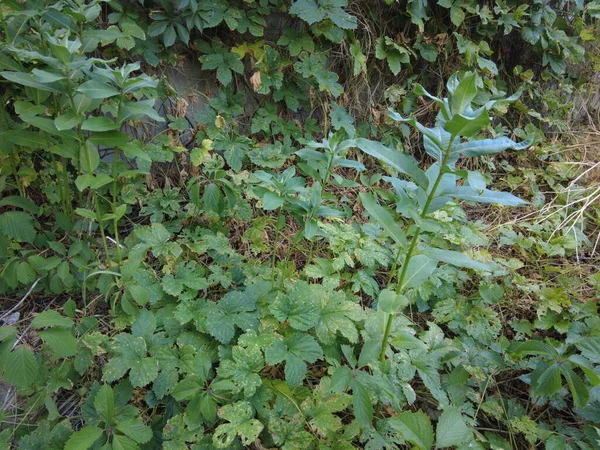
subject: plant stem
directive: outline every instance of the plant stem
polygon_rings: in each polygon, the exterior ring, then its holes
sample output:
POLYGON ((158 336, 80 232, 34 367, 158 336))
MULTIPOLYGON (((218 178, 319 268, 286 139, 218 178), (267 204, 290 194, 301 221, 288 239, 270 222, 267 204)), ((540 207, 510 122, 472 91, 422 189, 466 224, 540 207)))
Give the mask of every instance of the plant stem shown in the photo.
MULTIPOLYGON (((445 173, 443 169, 447 164, 451 153, 453 142, 456 136, 452 135, 440 166, 438 175, 430 191, 420 217, 424 220, 428 213, 429 209, 445 173)), ((404 284, 407 271, 410 262, 418 243, 421 230, 421 226, 417 226, 412 240, 403 262, 402 269, 399 275, 395 294, 400 295, 403 289, 404 284)), ((384 363, 387 350, 389 337, 395 314, 390 314, 387 321, 381 345, 380 362, 384 363)))
POLYGON ((271 288, 274 289, 275 277, 275 266, 277 255, 277 250, 279 242, 279 236, 280 232, 279 223, 281 216, 281 212, 283 205, 281 205, 278 209, 277 217, 276 221, 275 230, 275 235, 272 262, 271 269, 272 267, 271 278, 271 288))

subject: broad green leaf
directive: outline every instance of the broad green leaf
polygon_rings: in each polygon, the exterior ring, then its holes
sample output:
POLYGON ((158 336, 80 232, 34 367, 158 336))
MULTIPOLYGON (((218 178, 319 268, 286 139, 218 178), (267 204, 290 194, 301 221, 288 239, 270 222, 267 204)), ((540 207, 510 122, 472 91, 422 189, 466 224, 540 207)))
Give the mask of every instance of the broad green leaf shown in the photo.
POLYGON ((17 386, 18 387, 26 388, 32 385, 37 380, 40 369, 40 365, 31 350, 24 345, 18 345, 8 356, 3 376, 4 380, 17 386))
POLYGON ((560 366, 553 364, 548 367, 537 377, 532 377, 532 390, 535 395, 551 396, 560 390, 561 386, 560 366))
POLYGON ((389 289, 385 289, 380 292, 378 300, 377 307, 378 311, 382 311, 389 314, 393 314, 397 312, 400 308, 408 305, 409 301, 407 297, 403 295, 399 295, 395 292, 389 289))
POLYGON ((413 288, 418 286, 425 282, 437 267, 437 261, 425 255, 421 254, 412 257, 408 265, 402 287, 402 289, 413 288))
POLYGON ((585 407, 588 403, 590 398, 590 394, 589 390, 585 384, 573 370, 567 365, 563 364, 559 366, 561 372, 565 378, 569 386, 570 391, 573 398, 574 405, 579 408, 585 407))
POLYGON ((460 114, 456 114, 449 120, 445 122, 444 129, 454 136, 472 137, 490 124, 490 118, 487 109, 483 109, 483 111, 474 117, 467 116, 460 114))
POLYGON ((114 131, 93 132, 88 141, 95 145, 99 145, 107 147, 118 147, 122 146, 126 144, 130 141, 130 137, 126 134, 116 130, 114 131))
POLYGON ((109 174, 101 173, 97 175, 91 174, 86 174, 78 176, 75 181, 75 184, 79 191, 82 192, 86 189, 89 188, 96 190, 107 184, 112 183, 113 179, 109 174))
POLYGON ((149 117, 149 118, 158 122, 164 122, 165 119, 161 116, 158 113, 154 108, 155 100, 153 99, 147 99, 149 100, 133 101, 128 101, 124 102, 120 109, 119 116, 120 120, 122 121, 139 119, 145 116, 149 117))
POLYGON ((39 149, 45 149, 51 146, 52 142, 45 134, 38 131, 18 130, 11 130, 0 134, 1 139, 6 139, 10 142, 16 145, 36 150, 39 149))
POLYGON ((390 213, 378 204, 373 198, 373 197, 365 193, 360 193, 359 196, 363 205, 369 214, 389 235, 398 245, 406 245, 406 237, 404 232, 398 223, 394 219, 390 213))
POLYGON ((439 419, 436 430, 436 447, 441 448, 465 445, 470 441, 472 435, 471 431, 463 419, 459 409, 454 406, 452 406, 445 409, 439 419))
POLYGON ((78 87, 77 91, 92 99, 104 99, 119 95, 119 91, 115 88, 107 84, 100 81, 94 80, 88 80, 82 84, 78 87))
POLYGON ((306 22, 310 25, 322 21, 325 17, 326 13, 324 9, 314 0, 296 0, 292 5, 289 11, 289 14, 296 15, 306 22))
POLYGON ((490 266, 484 262, 477 261, 462 253, 454 251, 439 249, 432 247, 428 247, 423 250, 423 253, 438 261, 447 263, 459 267, 470 268, 476 270, 490 270, 490 266))
POLYGON ((48 328, 50 329, 43 330, 38 333, 39 335, 52 350, 54 358, 64 358, 74 356, 77 350, 77 341, 69 330, 58 328, 48 328))
POLYGON ((152 429, 148 426, 143 423, 141 418, 137 418, 133 419, 129 419, 121 421, 116 424, 116 429, 120 431, 127 436, 137 443, 142 444, 148 442, 152 438, 153 434, 152 429))
POLYGON ((87 131, 98 131, 98 132, 115 130, 115 129, 119 128, 119 124, 116 123, 107 117, 103 116, 97 117, 90 117, 84 121, 81 125, 81 129, 87 131))
POLYGON ((106 423, 112 425, 115 412, 115 400, 113 391, 110 386, 105 384, 100 387, 94 398, 94 407, 96 412, 101 419, 106 423))
POLYGON ((368 390, 355 378, 351 383, 353 403, 353 410, 357 423, 364 428, 371 428, 374 413, 373 406, 368 390))
POLYGON ((463 114, 473 101, 477 94, 476 77, 476 73, 470 73, 463 78, 454 89, 449 89, 450 93, 450 105, 452 113, 456 115, 459 114, 463 114))
POLYGON ((412 156, 393 149, 388 148, 379 142, 361 138, 349 140, 341 144, 345 147, 356 147, 368 154, 376 158, 400 172, 410 176, 418 184, 422 187, 426 188, 428 184, 428 180, 424 172, 418 166, 418 164, 412 156))
POLYGON ((558 353, 554 347, 549 344, 545 342, 539 341, 531 340, 525 342, 519 343, 515 343, 512 349, 513 353, 520 355, 526 355, 524 354, 533 355, 558 356, 558 353))
POLYGON ((287 294, 279 294, 275 300, 270 306, 270 310, 277 319, 281 322, 288 321, 293 328, 304 331, 308 330, 316 325, 320 315, 319 309, 314 302, 312 297, 313 291, 307 283, 300 281, 293 286, 291 291, 287 294))
POLYGON ((67 442, 63 450, 86 450, 92 446, 103 434, 103 430, 97 427, 93 426, 86 426, 72 435, 67 442))
POLYGON ((399 432, 404 439, 422 450, 429 450, 433 446, 434 438, 434 431, 430 419, 421 409, 416 412, 408 411, 403 412, 396 417, 389 418, 388 422, 392 428, 399 432))
POLYGON ((57 117, 54 121, 56 128, 60 131, 66 130, 70 130, 84 121, 86 117, 79 115, 74 111, 69 111, 64 114, 57 117))
POLYGON ((262 198, 263 202, 263 208, 268 211, 277 209, 285 203, 285 198, 280 196, 272 191, 266 191, 262 198))
POLYGON ((33 220, 30 214, 20 211, 8 211, 0 214, 0 230, 7 236, 17 241, 28 242, 30 243, 34 241, 36 235, 36 231, 33 225, 33 220))
POLYGON ((60 93, 64 90, 59 84, 43 82, 37 80, 31 74, 23 72, 11 72, 3 71, 5 72, 0 72, 0 76, 14 83, 48 92, 60 93))

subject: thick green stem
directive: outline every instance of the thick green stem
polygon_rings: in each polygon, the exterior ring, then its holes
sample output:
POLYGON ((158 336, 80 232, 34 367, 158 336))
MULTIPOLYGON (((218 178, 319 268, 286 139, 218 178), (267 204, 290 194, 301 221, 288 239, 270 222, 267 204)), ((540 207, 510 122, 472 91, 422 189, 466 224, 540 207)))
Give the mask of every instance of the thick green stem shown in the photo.
MULTIPOLYGON (((437 177, 430 191, 420 216, 423 221, 426 218, 430 207, 445 173, 444 168, 447 164, 450 157, 453 143, 455 136, 451 136, 449 144, 445 152, 444 157, 440 165, 439 172, 437 177)), ((401 294, 403 289, 408 266, 417 246, 421 231, 421 225, 416 228, 412 241, 403 262, 402 269, 399 275, 396 291, 397 296, 401 294)), ((390 314, 387 320, 381 345, 380 362, 384 363, 387 350, 389 337, 395 314, 390 314)))

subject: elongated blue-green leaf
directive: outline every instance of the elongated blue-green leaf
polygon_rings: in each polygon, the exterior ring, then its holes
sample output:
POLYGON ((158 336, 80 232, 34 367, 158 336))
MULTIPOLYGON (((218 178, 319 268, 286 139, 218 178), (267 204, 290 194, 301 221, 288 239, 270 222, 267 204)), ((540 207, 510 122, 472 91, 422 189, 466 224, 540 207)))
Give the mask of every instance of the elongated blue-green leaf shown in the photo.
POLYGON ((527 202, 507 192, 498 192, 485 189, 482 193, 468 186, 458 186, 451 192, 446 192, 458 199, 483 203, 494 203, 506 206, 518 206, 527 204, 527 202))
POLYGON ((455 251, 439 249, 431 247, 429 247, 423 250, 423 253, 438 261, 447 263, 459 267, 470 268, 476 270, 490 270, 490 265, 477 261, 462 253, 455 251))
POLYGON ((425 188, 428 184, 428 180, 423 171, 418 167, 418 163, 412 156, 387 147, 379 142, 362 138, 358 138, 347 142, 368 154, 391 166, 396 170, 409 176, 418 184, 425 188))
POLYGON ((436 268, 437 266, 437 261, 424 254, 419 254, 411 258, 407 268, 405 278, 401 289, 417 287, 426 281, 436 268))
POLYGON ((483 128, 489 125, 490 119, 487 109, 483 109, 481 113, 476 116, 471 117, 460 114, 456 114, 444 124, 445 130, 455 136, 460 136, 469 137, 473 136, 483 128))
POLYGON ((54 93, 62 92, 63 90, 60 85, 40 81, 34 78, 30 73, 22 72, 13 72, 6 71, 0 72, 0 76, 1 76, 10 81, 24 86, 30 87, 49 92, 56 92, 54 93))
POLYGON ((370 195, 363 193, 359 194, 359 196, 363 205, 369 214, 386 232, 398 245, 406 245, 406 237, 404 232, 398 223, 394 219, 390 213, 378 204, 370 195))
POLYGON ((473 157, 494 154, 510 149, 515 150, 524 150, 531 146, 533 139, 529 138, 521 143, 517 143, 506 137, 503 137, 495 139, 485 139, 462 143, 454 146, 453 153, 457 153, 466 156, 473 157))

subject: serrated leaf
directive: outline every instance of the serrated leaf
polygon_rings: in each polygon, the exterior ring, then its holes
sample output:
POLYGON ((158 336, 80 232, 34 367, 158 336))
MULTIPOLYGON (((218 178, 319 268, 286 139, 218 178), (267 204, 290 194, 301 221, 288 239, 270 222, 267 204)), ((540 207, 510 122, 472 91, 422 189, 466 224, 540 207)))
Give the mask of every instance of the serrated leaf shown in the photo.
POLYGON ((353 380, 351 383, 352 390, 353 406, 354 413, 357 423, 364 428, 370 428, 374 413, 373 406, 368 390, 357 380, 353 380))
POLYGON ((40 365, 30 349, 23 345, 19 345, 8 355, 3 376, 4 380, 17 386, 18 387, 27 388, 37 380, 40 369, 40 365))
POLYGON ((143 444, 147 442, 152 438, 153 434, 152 429, 146 425, 142 422, 141 418, 137 418, 133 419, 128 419, 120 422, 116 425, 116 429, 120 431, 134 441, 140 444, 143 444))
POLYGON ((439 448, 443 448, 453 446, 458 446, 466 444, 470 439, 472 434, 461 415, 460 410, 456 407, 452 406, 445 409, 439 419, 436 430, 436 446, 439 448))
POLYGON ((57 358, 64 358, 74 356, 77 350, 77 341, 69 330, 57 328, 51 328, 39 332, 38 334, 53 351, 53 356, 57 358))
POLYGON ((67 317, 62 316, 58 311, 48 310, 40 313, 35 316, 31 324, 32 328, 36 329, 48 327, 52 327, 71 328, 74 324, 73 320, 67 317))
POLYGON ((389 418, 388 422, 392 428, 398 431, 405 440, 423 450, 429 450, 433 446, 434 438, 434 431, 430 419, 421 409, 416 412, 408 411, 403 412, 396 417, 389 418))
POLYGON ((91 426, 86 426, 72 435, 67 442, 63 450, 86 450, 92 446, 98 439, 103 436, 103 430, 97 427, 91 426))
POLYGON ((33 218, 28 214, 21 211, 8 211, 0 214, 0 228, 7 237, 20 241, 30 243, 34 241, 36 234, 37 234, 33 225, 33 218))

